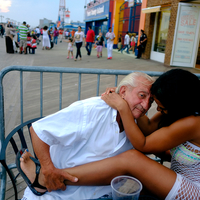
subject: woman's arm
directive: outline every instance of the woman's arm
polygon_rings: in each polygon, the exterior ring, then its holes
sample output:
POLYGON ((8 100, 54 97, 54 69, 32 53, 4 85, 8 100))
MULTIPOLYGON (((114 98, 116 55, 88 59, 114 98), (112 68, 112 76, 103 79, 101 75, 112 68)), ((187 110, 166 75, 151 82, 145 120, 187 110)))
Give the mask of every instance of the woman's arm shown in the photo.
POLYGON ((161 119, 162 113, 160 112, 158 112, 150 119, 145 115, 141 117, 138 119, 137 120, 137 124, 142 132, 143 132, 144 135, 147 136, 158 129, 158 125, 161 119))
POLYGON ((135 120, 129 107, 125 100, 122 99, 118 94, 114 93, 110 93, 101 97, 107 104, 114 108, 118 110, 121 117, 126 134, 130 141, 136 149, 142 152, 151 153, 157 153, 166 151, 178 145, 184 143, 182 142, 193 140, 199 134, 198 130, 199 126, 199 119, 196 117, 189 117, 181 119, 177 121, 168 127, 165 127, 155 131, 151 134, 149 136, 145 137, 140 129, 135 122, 135 120))

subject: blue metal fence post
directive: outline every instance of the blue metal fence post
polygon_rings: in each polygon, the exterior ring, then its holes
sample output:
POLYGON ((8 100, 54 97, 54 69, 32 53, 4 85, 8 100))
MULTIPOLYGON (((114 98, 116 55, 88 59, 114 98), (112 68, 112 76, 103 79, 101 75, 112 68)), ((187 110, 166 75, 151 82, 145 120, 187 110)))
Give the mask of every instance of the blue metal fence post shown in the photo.
MULTIPOLYGON (((3 76, 1 72, 0 74, 0 78, 1 76, 0 83, 0 150, 1 150, 3 142, 4 142, 5 138, 5 129, 4 112, 4 104, 3 87, 3 76)), ((0 170, 1 170, 0 173, 1 186, 0 191, 0 199, 3 200, 5 199, 6 180, 6 171, 4 167, 0 164, 1 165, 0 170)))

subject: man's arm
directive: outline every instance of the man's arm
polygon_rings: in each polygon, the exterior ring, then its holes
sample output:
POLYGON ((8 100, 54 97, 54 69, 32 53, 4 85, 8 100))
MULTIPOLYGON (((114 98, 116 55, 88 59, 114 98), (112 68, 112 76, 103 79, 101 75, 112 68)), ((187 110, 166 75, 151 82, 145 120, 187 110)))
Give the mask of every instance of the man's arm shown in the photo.
POLYGON ((37 135, 32 127, 31 126, 30 130, 33 146, 35 153, 39 160, 41 165, 41 170, 44 175, 45 179, 45 184, 49 192, 53 190, 59 190, 57 189, 65 190, 66 188, 65 183, 64 185, 64 180, 69 180, 72 182, 76 182, 79 180, 69 174, 66 174, 62 169, 58 169, 54 166, 50 157, 50 150, 49 152, 50 146, 42 141, 37 135))

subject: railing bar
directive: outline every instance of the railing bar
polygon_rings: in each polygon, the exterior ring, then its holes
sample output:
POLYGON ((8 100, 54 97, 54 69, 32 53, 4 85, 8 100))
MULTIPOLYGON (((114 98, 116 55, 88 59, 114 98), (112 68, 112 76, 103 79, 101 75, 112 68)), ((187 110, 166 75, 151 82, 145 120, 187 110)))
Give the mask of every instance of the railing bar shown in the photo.
POLYGON ((40 117, 43 117, 43 72, 40 72, 40 117))
POLYGON ((78 92, 78 100, 80 100, 81 90, 81 73, 79 73, 79 79, 78 92))
MULTIPOLYGON (((77 68, 59 67, 53 67, 35 66, 28 66, 30 67, 24 66, 12 66, 4 68, 0 71, 0 80, 7 72, 12 71, 22 71, 41 72, 47 72, 66 73, 73 73, 90 74, 94 74, 117 75, 115 74, 122 75, 126 75, 130 73, 138 71, 139 70, 115 70, 105 69, 101 69, 77 68)), ((139 71, 145 73, 151 76, 159 76, 164 73, 163 72, 151 71, 139 71)), ((194 74, 197 75, 200 79, 200 74, 194 74)))
POLYGON ((118 81, 118 75, 116 75, 115 78, 115 87, 117 87, 118 83, 117 85, 118 81))
POLYGON ((99 96, 99 91, 100 79, 100 74, 98 74, 97 85, 97 91, 96 96, 99 96))
POLYGON ((62 108, 62 75, 64 74, 60 73, 60 91, 59 104, 59 110, 63 109, 62 108))
POLYGON ((23 122, 23 71, 20 71, 20 100, 21 114, 21 125, 23 122))

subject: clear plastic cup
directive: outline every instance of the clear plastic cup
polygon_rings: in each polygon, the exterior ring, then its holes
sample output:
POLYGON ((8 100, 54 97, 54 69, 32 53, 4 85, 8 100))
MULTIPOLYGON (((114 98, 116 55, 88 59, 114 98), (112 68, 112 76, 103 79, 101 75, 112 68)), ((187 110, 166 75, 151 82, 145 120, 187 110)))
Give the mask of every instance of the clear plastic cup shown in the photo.
POLYGON ((140 181, 135 178, 134 178, 130 176, 118 176, 113 179, 112 179, 111 183, 112 193, 113 200, 138 200, 139 198, 140 193, 142 189, 142 185, 140 181))

